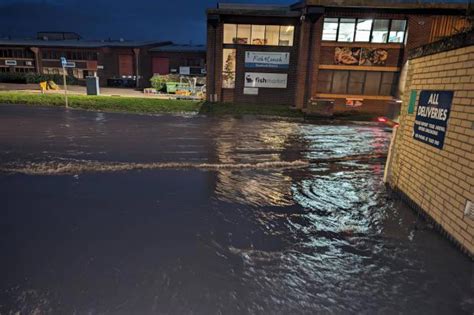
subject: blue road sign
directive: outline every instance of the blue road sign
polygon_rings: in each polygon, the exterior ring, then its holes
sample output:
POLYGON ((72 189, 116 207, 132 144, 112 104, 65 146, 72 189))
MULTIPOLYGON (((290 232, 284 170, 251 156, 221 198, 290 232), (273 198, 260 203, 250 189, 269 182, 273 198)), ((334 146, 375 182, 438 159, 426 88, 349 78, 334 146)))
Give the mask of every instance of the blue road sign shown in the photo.
POLYGON ((62 67, 66 67, 67 63, 67 61, 65 57, 61 57, 61 63, 62 67))

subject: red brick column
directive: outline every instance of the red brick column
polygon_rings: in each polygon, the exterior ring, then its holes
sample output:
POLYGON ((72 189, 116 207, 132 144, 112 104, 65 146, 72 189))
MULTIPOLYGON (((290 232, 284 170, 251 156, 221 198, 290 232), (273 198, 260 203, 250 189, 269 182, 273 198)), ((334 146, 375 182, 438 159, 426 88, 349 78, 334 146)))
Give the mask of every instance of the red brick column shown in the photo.
POLYGON ((309 63, 310 45, 311 23, 310 19, 306 18, 305 20, 301 21, 299 40, 298 60, 297 69, 297 79, 295 91, 295 100, 294 105, 298 108, 303 108, 306 100, 307 78, 309 74, 309 63))

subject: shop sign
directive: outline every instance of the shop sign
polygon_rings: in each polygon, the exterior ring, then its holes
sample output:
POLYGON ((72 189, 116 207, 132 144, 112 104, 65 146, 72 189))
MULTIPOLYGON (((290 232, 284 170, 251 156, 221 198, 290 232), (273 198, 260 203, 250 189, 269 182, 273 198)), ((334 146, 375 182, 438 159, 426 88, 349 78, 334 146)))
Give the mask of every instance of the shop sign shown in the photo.
POLYGON ((76 63, 75 62, 67 61, 65 65, 63 66, 66 68, 74 68, 76 67, 76 63))
POLYGON ((351 98, 347 98, 346 101, 346 106, 349 107, 361 107, 363 104, 363 99, 351 98))
POLYGON ((349 47, 336 47, 334 57, 335 64, 348 65, 381 66, 385 65, 386 60, 387 60, 389 55, 387 50, 380 48, 349 47))
POLYGON ((104 68, 104 66, 102 65, 97 65, 97 69, 99 70, 103 70, 104 68))
POLYGON ((414 139, 430 145, 439 149, 443 148, 445 136, 447 131, 447 123, 449 118, 453 95, 453 91, 429 91, 425 90, 420 93, 414 126, 414 139))
POLYGON ((287 88, 288 75, 281 73, 263 73, 245 72, 245 87, 264 88, 287 88))
POLYGON ((411 90, 410 94, 410 98, 409 100, 407 113, 409 114, 413 114, 415 110, 416 100, 417 95, 417 91, 415 90, 411 90))
POLYGON ((180 66, 179 69, 179 74, 184 75, 190 75, 191 72, 190 67, 186 67, 180 66))
POLYGON ((245 56, 245 67, 250 68, 275 68, 288 69, 290 57, 290 53, 284 52, 264 52, 246 51, 245 56))
POLYGON ((259 89, 257 88, 253 88, 245 87, 243 91, 244 95, 258 95, 259 89))
POLYGON ((17 65, 17 61, 15 60, 5 60, 5 65, 10 66, 15 66, 17 65))

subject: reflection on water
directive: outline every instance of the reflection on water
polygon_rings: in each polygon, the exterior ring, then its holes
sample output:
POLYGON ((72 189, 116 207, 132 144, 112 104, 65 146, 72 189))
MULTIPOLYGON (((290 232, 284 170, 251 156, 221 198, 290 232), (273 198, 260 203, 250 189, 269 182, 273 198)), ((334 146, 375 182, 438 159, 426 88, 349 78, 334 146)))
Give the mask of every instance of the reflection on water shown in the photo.
POLYGON ((384 161, 390 134, 370 124, 324 125, 250 118, 156 117, 9 106, 0 106, 0 238, 0 271, 0 314, 83 314, 230 313, 472 313, 472 263, 399 202, 388 195, 381 181, 384 161))

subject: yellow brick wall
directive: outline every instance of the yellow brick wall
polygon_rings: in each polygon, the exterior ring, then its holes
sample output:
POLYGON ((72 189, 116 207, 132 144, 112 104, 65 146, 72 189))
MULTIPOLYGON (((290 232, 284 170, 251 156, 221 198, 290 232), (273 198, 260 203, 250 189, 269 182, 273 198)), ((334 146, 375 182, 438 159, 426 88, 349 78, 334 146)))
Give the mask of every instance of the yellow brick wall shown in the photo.
POLYGON ((414 59, 409 61, 406 85, 403 95, 399 127, 392 154, 392 167, 389 181, 391 186, 401 191, 426 212, 430 216, 448 233, 472 255, 474 254, 474 221, 463 214, 467 200, 474 201, 474 46, 462 48, 414 59), (417 105, 419 96, 421 90, 452 90, 454 93, 444 146, 442 150, 413 139, 414 122, 416 114, 416 106, 413 114, 407 113, 411 89, 417 91, 417 105))

